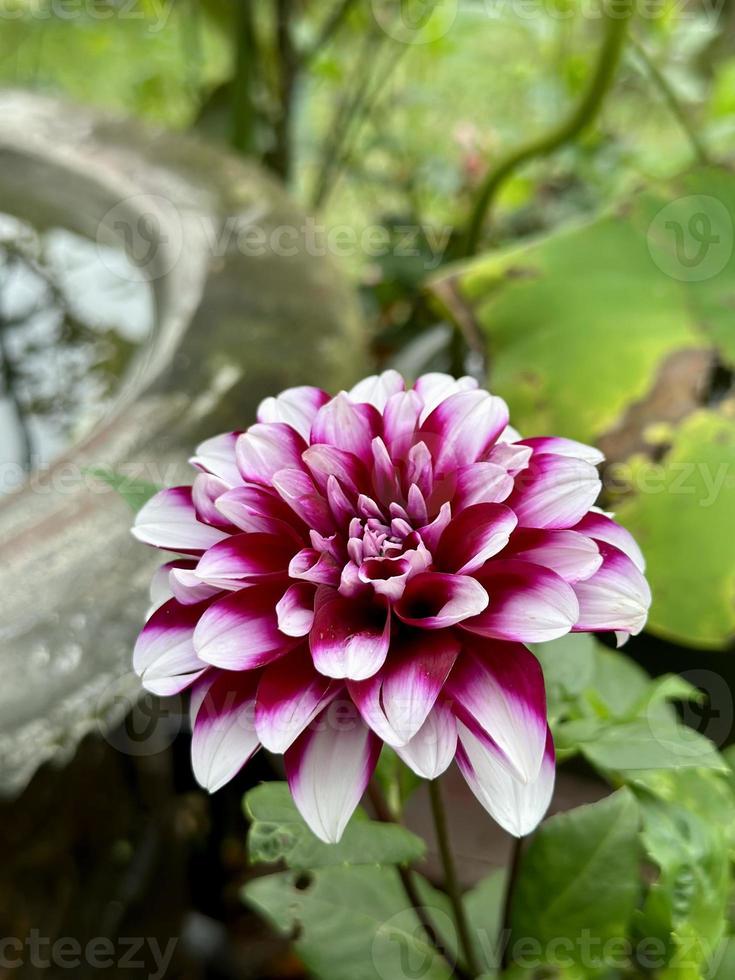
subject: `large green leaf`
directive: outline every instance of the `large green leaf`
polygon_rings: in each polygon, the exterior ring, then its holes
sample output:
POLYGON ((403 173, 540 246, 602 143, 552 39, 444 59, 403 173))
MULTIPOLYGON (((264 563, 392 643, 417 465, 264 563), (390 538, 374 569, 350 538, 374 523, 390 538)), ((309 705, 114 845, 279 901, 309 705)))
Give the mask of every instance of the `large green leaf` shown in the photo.
POLYGON ((723 543, 735 540, 735 399, 727 370, 735 366, 735 263, 732 259, 735 234, 735 174, 720 168, 705 168, 638 195, 625 206, 583 225, 568 227, 531 242, 485 256, 442 273, 429 285, 441 306, 456 323, 487 345, 490 387, 509 401, 514 425, 527 435, 553 433, 598 443, 613 460, 605 479, 621 521, 639 537, 648 561, 654 600, 649 626, 657 634, 700 647, 725 647, 735 634, 735 549, 723 543), (718 361, 726 370, 712 373, 718 361))
POLYGON ((404 827, 370 821, 361 810, 353 816, 340 842, 333 845, 324 843, 315 836, 304 822, 293 802, 287 784, 280 782, 269 782, 261 785, 248 792, 244 799, 245 812, 252 822, 248 833, 248 853, 251 861, 271 863, 282 860, 293 869, 312 869, 335 865, 408 863, 422 858, 426 847, 422 840, 404 827))
POLYGON ((651 885, 637 922, 637 930, 642 936, 662 938, 667 950, 671 977, 698 976, 701 966, 709 961, 718 948, 724 934, 730 881, 726 837, 721 827, 676 804, 667 804, 657 799, 643 797, 640 802, 643 819, 642 841, 647 854, 659 870, 658 877, 651 885))
MULTIPOLYGON (((340 868, 333 867, 314 872, 306 878, 293 872, 286 872, 258 879, 248 884, 243 892, 245 900, 268 919, 275 929, 285 936, 299 935, 293 946, 312 974, 323 980, 396 980, 403 977, 416 976, 426 980, 446 980, 453 974, 445 960, 430 947, 415 912, 409 906, 396 871, 392 869, 364 867, 340 868)), ((424 882, 422 899, 440 936, 451 937, 453 927, 444 899, 424 882)))
POLYGON ((557 961, 582 963, 589 968, 594 957, 599 957, 606 942, 625 935, 639 894, 638 806, 632 794, 624 788, 603 801, 554 816, 545 822, 532 840, 524 857, 512 911, 512 939, 514 951, 522 948, 521 941, 536 941, 541 959, 551 964, 557 961))
POLYGON ((649 769, 708 768, 723 771, 727 770, 726 764, 712 743, 701 734, 679 723, 675 718, 648 718, 606 727, 587 740, 580 740, 581 751, 591 763, 604 771, 616 773, 649 769))

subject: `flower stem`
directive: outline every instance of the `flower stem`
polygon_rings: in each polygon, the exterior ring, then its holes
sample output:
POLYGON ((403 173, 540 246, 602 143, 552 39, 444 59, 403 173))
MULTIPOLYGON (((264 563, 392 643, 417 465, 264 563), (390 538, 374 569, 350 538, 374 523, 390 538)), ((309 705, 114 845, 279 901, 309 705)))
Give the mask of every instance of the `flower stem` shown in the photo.
POLYGON ((502 950, 501 969, 506 970, 510 966, 511 958, 511 943, 510 945, 512 907, 514 899, 521 861, 523 838, 513 838, 513 843, 504 900, 503 913, 500 928, 499 945, 502 950))
POLYGON ((579 103, 565 119, 545 133, 516 148, 500 159, 484 178, 471 214, 460 257, 468 257, 474 254, 479 243, 486 216, 502 185, 520 166, 531 160, 547 156, 579 136, 595 119, 615 76, 625 44, 628 24, 633 14, 634 5, 631 1, 621 9, 612 9, 612 0, 602 0, 602 12, 605 32, 591 77, 579 103))
MULTIPOLYGON (((397 864, 396 869, 399 875, 403 889, 423 929, 429 943, 447 962, 451 971, 451 975, 459 980, 472 980, 453 959, 446 944, 439 935, 418 890, 410 868, 397 864)), ((368 788, 368 794, 378 820, 384 823, 400 823, 391 812, 377 783, 373 779, 368 788)))
POLYGON ((448 834, 447 821, 438 780, 433 780, 428 783, 433 817, 440 854, 443 866, 445 888, 453 909, 459 942, 468 971, 472 977, 477 977, 480 973, 462 900, 462 896, 448 834))

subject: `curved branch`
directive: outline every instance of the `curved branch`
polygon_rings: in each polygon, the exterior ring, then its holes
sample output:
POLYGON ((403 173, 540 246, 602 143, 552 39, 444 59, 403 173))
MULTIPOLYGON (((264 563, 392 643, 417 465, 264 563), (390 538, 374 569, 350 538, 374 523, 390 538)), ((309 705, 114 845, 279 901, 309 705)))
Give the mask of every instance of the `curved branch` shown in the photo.
POLYGON ((500 188, 518 167, 532 159, 548 156, 562 146, 572 141, 586 129, 595 118, 613 81, 624 48, 628 26, 634 8, 632 0, 623 6, 611 0, 603 0, 603 15, 605 22, 605 32, 593 73, 586 90, 579 103, 563 121, 545 134, 530 141, 511 152, 489 171, 482 184, 471 215, 461 253, 462 257, 471 256, 476 250, 486 216, 500 188))

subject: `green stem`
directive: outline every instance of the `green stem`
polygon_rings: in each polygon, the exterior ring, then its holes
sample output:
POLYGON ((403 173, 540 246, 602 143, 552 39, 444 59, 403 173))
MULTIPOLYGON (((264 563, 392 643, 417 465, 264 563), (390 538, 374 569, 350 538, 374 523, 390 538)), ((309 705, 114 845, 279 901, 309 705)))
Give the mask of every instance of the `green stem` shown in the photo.
POLYGON ((461 253, 463 257, 475 254, 487 214, 504 182, 522 165, 532 159, 548 156, 562 146, 572 141, 585 130, 596 117, 615 76, 625 44, 628 25, 634 10, 633 1, 629 0, 624 9, 620 9, 614 0, 603 0, 603 15, 605 23, 605 32, 594 70, 587 87, 579 103, 562 122, 543 135, 531 140, 512 151, 488 172, 481 186, 471 215, 461 253))
POLYGON ((446 891, 452 905, 459 942, 467 968, 471 976, 477 977, 480 973, 465 911, 448 833, 447 821, 438 780, 431 780, 428 785, 435 830, 444 872, 444 882, 446 891))
POLYGON ((523 842, 523 838, 514 838, 512 848, 510 864, 506 886, 499 942, 502 953, 501 968, 505 971, 511 964, 511 945, 510 940, 511 934, 512 909, 520 868, 523 842))
MULTIPOLYGON (((447 961, 453 976, 459 980, 471 980, 450 956, 447 945, 443 942, 436 929, 422 900, 415 883, 411 869, 399 864, 396 869, 409 903, 413 909, 431 947, 447 961)), ((380 822, 401 824, 391 812, 375 779, 368 785, 368 794, 377 818, 380 822)))
POLYGON ((254 90, 258 68, 257 44, 251 6, 248 2, 237 3, 236 12, 236 46, 233 94, 232 145, 243 154, 253 154, 256 148, 256 137, 257 113, 255 105, 254 90))
POLYGON ((680 125, 691 145, 695 156, 700 164, 705 165, 711 163, 706 149, 672 87, 661 70, 657 66, 639 40, 631 32, 630 41, 631 45, 639 57, 652 80, 659 90, 669 109, 680 125))

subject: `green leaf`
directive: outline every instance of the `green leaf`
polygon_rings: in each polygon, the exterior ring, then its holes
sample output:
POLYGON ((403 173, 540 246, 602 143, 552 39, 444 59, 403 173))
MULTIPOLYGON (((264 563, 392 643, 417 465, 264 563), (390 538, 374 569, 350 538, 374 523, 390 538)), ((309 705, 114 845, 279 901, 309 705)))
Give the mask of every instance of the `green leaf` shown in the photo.
POLYGON ((85 471, 112 487, 128 504, 135 513, 153 496, 162 488, 149 482, 99 467, 92 467, 85 471))
POLYGON ((659 936, 668 947, 670 971, 672 976, 699 975, 699 968, 710 959, 724 935, 730 882, 727 844, 721 828, 683 807, 645 796, 640 799, 643 822, 642 842, 647 854, 659 869, 658 878, 652 883, 637 922, 638 932, 644 936, 659 936))
POLYGON ((502 945, 503 939, 500 935, 507 876, 505 869, 500 869, 491 873, 463 896, 463 900, 475 949, 478 964, 490 974, 498 968, 502 958, 502 945))
MULTIPOLYGON (((542 959, 551 965, 557 957, 589 966, 600 954, 606 942, 625 935, 639 894, 638 804, 630 792, 624 789, 599 802, 556 815, 545 822, 532 839, 523 860, 512 910, 512 950, 518 950, 522 940, 536 941, 542 959), (590 948, 584 948, 585 937, 592 940, 590 948)), ((597 966, 605 966, 602 958, 597 966)))
MULTIPOLYGON (((308 875, 286 872, 258 879, 245 886, 244 899, 267 919, 278 932, 287 937, 298 934, 294 948, 312 974, 322 980, 386 980, 414 976, 427 980, 447 980, 453 974, 446 962, 429 944, 414 910, 409 905, 395 869, 363 867, 325 868, 308 875)), ((421 890, 423 901, 439 934, 445 937, 452 936, 453 926, 443 898, 425 883, 421 890)))
POLYGON ((383 745, 375 772, 375 776, 385 796, 386 802, 392 816, 400 818, 406 801, 422 782, 421 778, 405 765, 394 750, 389 745, 383 745))
POLYGON ((543 669, 546 684, 549 715, 553 718, 562 714, 567 703, 582 692, 588 684, 592 683, 595 669, 595 653, 598 645, 590 634, 570 634, 559 639, 533 646, 533 652, 539 660, 543 669))
POLYGON ((732 471, 735 431, 732 390, 712 390, 714 365, 735 366, 735 332, 732 328, 735 265, 732 261, 735 175, 730 169, 714 167, 699 169, 637 195, 613 213, 444 271, 429 285, 444 311, 459 325, 469 326, 488 346, 490 370, 488 386, 509 401, 512 423, 526 435, 554 433, 599 444, 611 459, 605 481, 619 520, 635 534, 647 558, 653 598, 648 628, 660 636, 705 649, 727 647, 735 634, 735 551, 721 544, 735 538, 735 480, 732 471))
POLYGON ((726 771, 728 767, 713 744, 701 734, 679 723, 675 718, 651 717, 618 725, 605 727, 587 741, 580 741, 581 751, 592 764, 607 772, 621 773, 649 769, 705 768, 726 771))
POLYGON ((357 812, 348 825, 340 842, 333 845, 324 843, 315 836, 304 822, 293 802, 287 784, 280 782, 267 782, 246 793, 243 806, 251 824, 248 834, 248 855, 252 862, 273 863, 282 860, 290 867, 296 869, 311 869, 339 865, 392 864, 413 862, 423 858, 426 844, 417 836, 401 826, 370 821, 361 810, 357 812))
POLYGON ((708 769, 669 769, 632 772, 626 772, 626 782, 637 792, 642 791, 672 805, 680 806, 722 829, 727 834, 731 847, 735 845, 735 789, 730 780, 730 774, 708 769))

